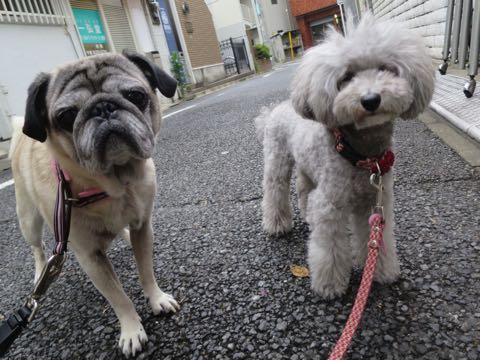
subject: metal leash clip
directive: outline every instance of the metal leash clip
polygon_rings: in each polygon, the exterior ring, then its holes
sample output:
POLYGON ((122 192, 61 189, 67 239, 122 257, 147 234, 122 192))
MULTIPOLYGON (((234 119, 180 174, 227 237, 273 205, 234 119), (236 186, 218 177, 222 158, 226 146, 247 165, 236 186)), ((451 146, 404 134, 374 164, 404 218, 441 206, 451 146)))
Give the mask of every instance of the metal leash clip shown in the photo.
POLYGON ((35 285, 34 289, 31 294, 27 299, 24 305, 30 309, 31 313, 28 319, 28 323, 32 321, 37 311, 38 307, 38 301, 40 300, 41 296, 45 294, 49 287, 58 277, 61 271, 66 258, 66 254, 53 254, 48 260, 44 267, 40 276, 35 285))
POLYGON ((33 291, 31 297, 36 300, 39 300, 41 296, 45 293, 51 284, 56 280, 59 275, 61 271, 66 258, 65 254, 53 254, 49 259, 44 267, 40 276, 36 283, 33 291))
POLYGON ((377 190, 376 195, 376 203, 374 207, 372 209, 372 213, 376 213, 380 214, 384 219, 383 195, 384 188, 383 183, 380 166, 379 167, 378 161, 376 164, 378 171, 377 173, 372 173, 370 177, 370 184, 377 190))

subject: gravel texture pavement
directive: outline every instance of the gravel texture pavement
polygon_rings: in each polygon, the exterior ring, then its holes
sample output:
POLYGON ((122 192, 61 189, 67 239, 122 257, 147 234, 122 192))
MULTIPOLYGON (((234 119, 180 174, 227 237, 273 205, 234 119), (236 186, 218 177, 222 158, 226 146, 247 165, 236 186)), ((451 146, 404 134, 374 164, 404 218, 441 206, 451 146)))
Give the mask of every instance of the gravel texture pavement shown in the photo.
MULTIPOLYGON (((356 269, 348 294, 335 300, 325 301, 311 293, 308 278, 295 278, 288 269, 291 264, 306 265, 306 243, 308 228, 301 220, 295 203, 295 226, 290 234, 277 238, 266 237, 261 228, 261 204, 262 153, 254 135, 253 119, 262 106, 285 99, 295 65, 286 65, 276 70, 271 76, 255 78, 173 108, 171 112, 194 106, 165 119, 155 158, 159 188, 153 218, 155 234, 155 270, 161 287, 175 295, 182 305, 181 312, 172 316, 153 316, 142 294, 131 248, 121 240, 114 242, 109 254, 127 292, 132 297, 150 339, 139 359, 325 359, 340 334, 354 300, 361 273, 356 269)), ((402 270, 401 280, 390 286, 374 285, 361 325, 348 354, 347 359, 480 359, 480 177, 454 152, 418 121, 399 121, 396 126, 396 231, 402 270)), ((60 278, 51 288, 35 320, 13 346, 6 359, 109 359, 122 357, 117 347, 119 325, 110 306, 99 294, 71 255, 60 278)), ((15 213, 14 188, 10 186, 0 191, 0 318, 19 305, 33 286, 33 258, 20 233, 15 213)), ((45 231, 46 243, 52 248, 51 234, 45 231)), ((0 175, 1 182, 10 179, 9 171, 0 175)))

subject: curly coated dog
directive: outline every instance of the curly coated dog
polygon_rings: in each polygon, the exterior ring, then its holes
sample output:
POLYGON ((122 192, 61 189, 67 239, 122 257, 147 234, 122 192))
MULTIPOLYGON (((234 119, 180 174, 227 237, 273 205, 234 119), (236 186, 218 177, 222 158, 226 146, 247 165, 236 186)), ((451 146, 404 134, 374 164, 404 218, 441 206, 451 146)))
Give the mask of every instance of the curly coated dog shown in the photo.
MULTIPOLYGON (((263 212, 263 227, 268 234, 282 234, 292 229, 292 212, 290 202, 290 181, 294 164, 296 169, 298 205, 311 230, 308 249, 308 260, 313 291, 327 299, 343 294, 347 289, 353 264, 362 265, 366 258, 369 235, 368 219, 377 193, 369 182, 370 174, 388 157, 392 160, 393 121, 397 118, 412 119, 424 110, 431 100, 434 87, 434 70, 431 59, 419 35, 394 23, 377 21, 368 13, 353 32, 345 37, 331 28, 324 42, 307 51, 300 63, 292 85, 291 99, 271 109, 265 109, 255 120, 257 134, 264 147, 263 212)), ((383 249, 380 253, 374 279, 382 284, 396 281, 400 272, 393 229, 394 225, 393 202, 393 172, 386 168, 379 169, 384 175, 384 215, 386 220, 383 249)))

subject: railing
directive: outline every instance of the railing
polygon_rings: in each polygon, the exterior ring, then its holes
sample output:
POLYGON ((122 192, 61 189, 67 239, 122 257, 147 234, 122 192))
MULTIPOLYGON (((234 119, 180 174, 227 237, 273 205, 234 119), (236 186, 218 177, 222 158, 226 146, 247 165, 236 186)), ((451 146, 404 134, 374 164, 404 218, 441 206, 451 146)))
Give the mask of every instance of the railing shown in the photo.
POLYGON ((449 0, 448 3, 443 54, 444 63, 439 66, 439 72, 443 75, 446 73, 449 61, 458 65, 461 69, 465 69, 468 61, 468 75, 470 79, 465 85, 463 89, 465 96, 469 97, 473 96, 476 84, 475 77, 478 73, 479 59, 480 27, 480 1, 476 0, 449 0))
POLYGON ((240 4, 242 12, 243 18, 244 20, 248 22, 253 26, 257 25, 256 24, 255 16, 254 13, 253 9, 249 6, 242 4, 240 4))
POLYGON ((60 0, 0 0, 0 23, 36 24, 55 25, 64 25, 66 16, 65 3, 67 2, 60 0))

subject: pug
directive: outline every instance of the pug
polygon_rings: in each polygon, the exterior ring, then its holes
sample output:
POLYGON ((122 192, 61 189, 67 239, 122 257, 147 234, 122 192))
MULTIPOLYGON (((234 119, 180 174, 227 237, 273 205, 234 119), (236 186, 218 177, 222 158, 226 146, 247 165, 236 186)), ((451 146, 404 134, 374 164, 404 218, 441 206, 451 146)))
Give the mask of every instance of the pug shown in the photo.
POLYGON ((156 189, 155 167, 151 158, 155 147, 155 139, 162 123, 157 88, 164 96, 172 97, 176 90, 176 81, 143 55, 132 52, 121 54, 103 54, 85 58, 59 67, 49 73, 40 73, 29 87, 22 135, 22 125, 17 124, 12 140, 11 157, 15 186, 17 213, 22 234, 31 246, 35 260, 35 281, 39 278, 46 261, 41 239, 44 222, 52 229, 56 196, 57 178, 51 163, 56 163, 69 178, 73 197, 89 189, 100 189, 109 196, 81 208, 72 208, 69 245, 83 269, 103 296, 109 301, 120 323, 121 329, 119 346, 126 357, 139 353, 147 340, 147 336, 133 304, 124 291, 106 254, 109 245, 118 234, 130 239, 142 287, 154 314, 177 311, 180 307, 173 297, 159 289, 153 270, 153 236, 151 216, 156 189))

